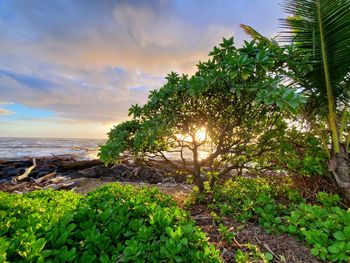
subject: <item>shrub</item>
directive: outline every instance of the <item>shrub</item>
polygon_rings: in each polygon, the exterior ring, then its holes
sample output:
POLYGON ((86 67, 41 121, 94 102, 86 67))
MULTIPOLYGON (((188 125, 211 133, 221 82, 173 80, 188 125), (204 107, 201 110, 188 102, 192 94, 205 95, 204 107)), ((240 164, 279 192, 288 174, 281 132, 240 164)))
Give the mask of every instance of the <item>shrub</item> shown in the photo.
POLYGON ((318 197, 319 204, 315 205, 307 204, 295 191, 290 189, 286 186, 276 186, 269 184, 266 180, 258 178, 237 178, 234 180, 230 180, 223 186, 215 188, 211 203, 207 207, 215 209, 222 215, 232 216, 236 221, 257 220, 268 231, 278 231, 292 234, 305 241, 311 246, 311 253, 323 260, 346 262, 350 259, 350 210, 343 209, 337 206, 340 196, 319 192, 318 197))
POLYGON ((130 186, 122 186, 117 184, 102 187, 83 198, 76 194, 65 192, 39 191, 20 196, 11 194, 0 193, 3 203, 0 207, 1 238, 0 247, 0 256, 4 260, 19 262, 29 261, 38 262, 135 262, 220 262, 219 253, 212 245, 208 244, 205 234, 195 227, 193 222, 185 212, 179 209, 169 196, 162 194, 156 189, 136 189, 130 186))

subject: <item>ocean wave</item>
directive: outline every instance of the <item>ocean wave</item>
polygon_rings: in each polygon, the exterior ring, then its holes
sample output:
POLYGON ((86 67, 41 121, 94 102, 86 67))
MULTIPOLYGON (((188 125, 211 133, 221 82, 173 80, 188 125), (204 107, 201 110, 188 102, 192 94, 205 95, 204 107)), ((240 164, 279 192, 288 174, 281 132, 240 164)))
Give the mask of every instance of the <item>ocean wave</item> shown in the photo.
POLYGON ((0 158, 11 158, 30 157, 49 156, 53 154, 55 155, 68 154, 72 154, 76 155, 79 159, 93 159, 97 157, 98 147, 103 144, 106 140, 92 139, 59 139, 37 138, 0 138, 0 158))

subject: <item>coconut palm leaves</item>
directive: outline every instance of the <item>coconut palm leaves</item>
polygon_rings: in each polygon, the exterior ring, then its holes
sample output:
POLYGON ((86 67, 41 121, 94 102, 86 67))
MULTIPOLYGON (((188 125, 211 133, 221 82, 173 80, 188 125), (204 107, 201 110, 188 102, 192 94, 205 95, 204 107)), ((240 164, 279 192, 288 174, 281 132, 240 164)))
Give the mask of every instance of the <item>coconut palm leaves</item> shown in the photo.
MULTIPOLYGON (((284 0, 283 8, 290 16, 282 21, 283 32, 281 40, 295 46, 302 58, 306 58, 308 71, 298 70, 299 65, 292 57, 290 66, 296 71, 297 78, 293 79, 308 96, 308 105, 303 112, 310 116, 310 124, 319 136, 327 134, 322 131, 325 123, 331 132, 331 140, 323 139, 324 145, 328 148, 328 140, 331 145, 329 152, 329 168, 346 197, 350 200, 350 182, 348 158, 348 151, 350 136, 349 127, 350 77, 350 0, 284 0)), ((260 34, 246 26, 245 31, 258 41, 267 41, 260 34)))
POLYGON ((342 140, 342 134, 339 134, 340 126, 345 124, 340 124, 341 118, 337 116, 337 111, 342 110, 349 101, 349 87, 350 57, 350 1, 346 0, 286 0, 283 6, 284 10, 292 16, 282 20, 282 25, 284 29, 282 41, 291 42, 307 55, 311 57, 312 69, 303 79, 302 85, 310 95, 310 102, 312 109, 320 113, 327 113, 327 118, 332 134, 332 145, 335 153, 339 153, 342 140))

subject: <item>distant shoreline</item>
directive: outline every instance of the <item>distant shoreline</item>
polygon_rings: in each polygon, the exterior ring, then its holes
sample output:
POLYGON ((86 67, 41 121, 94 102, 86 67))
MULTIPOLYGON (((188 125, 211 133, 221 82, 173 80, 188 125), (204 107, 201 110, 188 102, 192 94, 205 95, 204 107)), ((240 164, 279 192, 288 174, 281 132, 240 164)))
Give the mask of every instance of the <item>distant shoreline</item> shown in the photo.
POLYGON ((107 141, 108 138, 95 138, 87 137, 89 138, 81 137, 41 137, 23 136, 0 136, 0 139, 17 139, 15 138, 22 139, 48 139, 65 140, 100 140, 107 141))
POLYGON ((96 159, 99 146, 104 144, 106 140, 100 139, 87 139, 79 138, 75 139, 65 138, 51 138, 17 137, 0 137, 0 159, 34 158, 64 155, 71 155, 78 159, 96 159))

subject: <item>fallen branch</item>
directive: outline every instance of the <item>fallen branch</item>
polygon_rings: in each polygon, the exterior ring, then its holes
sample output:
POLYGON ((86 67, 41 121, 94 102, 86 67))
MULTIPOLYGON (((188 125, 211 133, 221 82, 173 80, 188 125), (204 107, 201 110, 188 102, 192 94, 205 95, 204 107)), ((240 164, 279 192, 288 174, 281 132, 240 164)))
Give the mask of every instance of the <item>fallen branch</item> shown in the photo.
POLYGON ((68 188, 74 186, 78 184, 79 183, 75 182, 63 183, 65 182, 58 184, 51 184, 44 187, 42 189, 48 190, 49 189, 57 190, 62 189, 68 188))
POLYGON ((269 246, 265 243, 263 243, 264 248, 269 252, 276 258, 280 260, 282 259, 272 251, 269 246))
POLYGON ((60 177, 53 178, 48 181, 50 183, 54 183, 54 184, 65 181, 69 180, 70 179, 64 176, 58 176, 60 177))
POLYGON ((60 189, 61 186, 58 184, 50 184, 46 186, 41 188, 41 189, 48 190, 49 189, 56 190, 60 189))
POLYGON ((36 183, 40 183, 51 178, 56 176, 57 172, 56 174, 56 171, 53 172, 48 174, 37 179, 36 182, 36 183))
POLYGON ((20 181, 26 178, 27 178, 30 173, 36 166, 36 161, 34 157, 33 159, 33 165, 31 167, 27 168, 25 172, 21 175, 16 177, 15 179, 18 181, 20 181))
POLYGON ((30 183, 26 182, 22 182, 24 183, 21 183, 17 185, 11 187, 7 190, 13 191, 18 189, 30 183))
POLYGON ((262 243, 258 238, 256 235, 255 238, 259 244, 260 245, 261 245, 269 252, 277 259, 281 262, 286 262, 285 257, 282 255, 279 256, 274 253, 266 243, 262 243))

